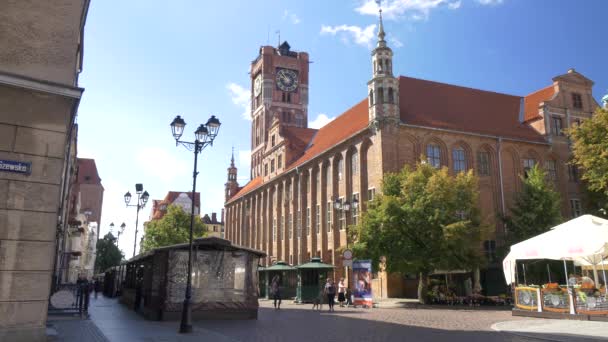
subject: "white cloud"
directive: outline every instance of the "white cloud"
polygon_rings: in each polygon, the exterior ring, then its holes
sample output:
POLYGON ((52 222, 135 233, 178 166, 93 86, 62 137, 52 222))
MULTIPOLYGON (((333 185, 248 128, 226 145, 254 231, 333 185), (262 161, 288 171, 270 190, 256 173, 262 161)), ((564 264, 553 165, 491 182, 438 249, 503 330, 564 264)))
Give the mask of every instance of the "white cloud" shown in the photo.
MULTIPOLYGON (((458 9, 461 5, 461 0, 393 0, 391 1, 386 1, 382 6, 382 13, 384 18, 394 20, 404 17, 415 20, 425 20, 429 17, 430 11, 437 8, 446 7, 450 9, 458 9)), ((379 8, 375 0, 365 0, 361 6, 355 9, 360 14, 377 16, 379 8)), ((480 1, 503 1, 501 0, 477 0, 480 1)))
POLYGON ((176 158, 176 155, 173 150, 169 151, 167 149, 156 147, 144 147, 136 156, 136 160, 139 165, 144 165, 149 166, 145 169, 147 174, 167 183, 173 180, 177 177, 189 173, 189 165, 184 160, 176 158))
POLYGON ((246 89, 243 87, 235 83, 229 83, 227 86, 233 103, 238 106, 243 108, 244 110, 242 117, 247 120, 251 120, 251 115, 250 111, 251 105, 251 94, 250 90, 246 89))
POLYGON ((400 48, 404 46, 404 44, 397 38, 393 36, 389 36, 388 39, 391 45, 396 48, 400 48))
POLYGON ((315 120, 309 122, 309 127, 314 129, 318 129, 324 126, 328 123, 335 119, 335 117, 328 117, 326 114, 320 113, 315 120))
POLYGON ((364 28, 354 25, 344 25, 332 26, 322 25, 320 34, 330 34, 335 36, 339 33, 343 33, 342 39, 346 44, 348 41, 348 37, 352 38, 356 44, 367 46, 369 47, 374 36, 376 25, 372 24, 364 28))
POLYGON ((300 23, 301 21, 301 20, 295 13, 288 11, 290 10, 285 10, 283 16, 283 20, 287 20, 288 19, 292 24, 296 25, 300 23))
POLYGON ((502 4, 503 2, 503 0, 478 0, 476 1, 482 5, 495 5, 502 4))

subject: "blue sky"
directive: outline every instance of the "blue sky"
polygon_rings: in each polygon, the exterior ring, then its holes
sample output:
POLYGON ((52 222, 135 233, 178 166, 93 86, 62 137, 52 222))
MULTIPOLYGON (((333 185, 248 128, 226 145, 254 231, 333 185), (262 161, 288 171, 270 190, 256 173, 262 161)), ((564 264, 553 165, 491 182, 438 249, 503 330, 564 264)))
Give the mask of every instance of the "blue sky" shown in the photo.
MULTIPOLYGON (((220 212, 223 205, 223 191, 232 145, 235 150, 241 185, 248 181, 250 122, 245 118, 249 97, 249 63, 256 58, 260 45, 276 45, 279 33, 295 50, 308 52, 311 59, 309 121, 317 127, 366 97, 366 83, 371 76, 370 49, 375 39, 377 11, 373 0, 309 1, 282 1, 274 0, 213 2, 209 1, 100 0, 91 2, 85 32, 84 70, 79 84, 86 89, 79 110, 79 156, 95 158, 105 190, 101 234, 106 232, 110 222, 128 224, 120 243, 127 256, 132 256, 135 209, 125 209, 122 196, 128 190, 134 193, 134 184, 141 181, 154 199, 162 199, 169 190, 186 191, 191 189, 193 155, 182 147, 176 148, 168 125, 178 113, 187 121, 185 138, 192 138, 195 128, 215 113, 223 124, 214 146, 204 150, 199 159, 198 190, 202 191, 202 212, 220 212)), ((394 52, 394 73, 398 74, 517 95, 525 95, 551 83, 551 78, 573 68, 595 81, 594 96, 598 100, 608 92, 608 78, 605 16, 608 11, 608 2, 600 0, 392 0, 384 3, 385 29, 394 52)), ((141 213, 140 223, 149 218, 149 204, 141 213)))

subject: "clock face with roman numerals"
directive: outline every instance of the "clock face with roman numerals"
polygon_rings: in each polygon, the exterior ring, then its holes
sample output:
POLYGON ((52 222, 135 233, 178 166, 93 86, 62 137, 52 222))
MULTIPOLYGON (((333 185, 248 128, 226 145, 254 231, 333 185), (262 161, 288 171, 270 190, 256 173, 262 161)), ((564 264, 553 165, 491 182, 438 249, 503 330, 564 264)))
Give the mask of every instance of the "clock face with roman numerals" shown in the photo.
POLYGON ((288 69, 277 69, 276 79, 277 83, 277 87, 282 90, 288 92, 292 92, 296 90, 298 86, 298 76, 297 71, 292 70, 288 69))

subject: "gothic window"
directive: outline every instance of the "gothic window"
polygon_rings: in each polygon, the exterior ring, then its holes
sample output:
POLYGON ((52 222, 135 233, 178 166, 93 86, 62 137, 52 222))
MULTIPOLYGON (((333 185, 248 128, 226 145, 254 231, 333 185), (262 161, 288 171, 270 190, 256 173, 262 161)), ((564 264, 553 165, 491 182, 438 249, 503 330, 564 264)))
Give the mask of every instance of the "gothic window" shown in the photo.
POLYGON ((326 186, 329 186, 331 183, 331 167, 328 165, 326 169, 326 186))
POLYGON ((354 193, 352 196, 353 200, 353 203, 351 204, 352 220, 352 224, 357 226, 358 222, 358 217, 359 215, 358 206, 353 205, 352 204, 357 203, 359 202, 359 195, 358 193, 354 193))
POLYGON ((478 151, 478 174, 481 176, 489 176, 490 174, 490 156, 489 152, 484 151, 480 151, 479 153, 478 151))
MULTIPOLYGON (((339 228, 340 230, 344 230, 346 227, 346 211, 344 210, 340 210, 339 213, 339 228)), ((339 198, 340 202, 342 203, 344 202, 343 198, 339 198)))
POLYGON ((311 218, 310 207, 306 208, 306 235, 309 236, 310 234, 311 222, 311 218))
POLYGON ((454 172, 459 173, 457 172, 462 172, 466 171, 467 166, 466 165, 465 151, 462 147, 458 147, 452 150, 453 164, 454 172))
POLYGON ((351 175, 353 175, 353 176, 358 174, 358 154, 357 152, 353 152, 353 153, 351 156, 351 175))
POLYGON ((273 232, 273 241, 276 241, 277 239, 277 220, 275 217, 273 220, 272 234, 273 232))
POLYGON ((338 180, 342 180, 343 176, 344 163, 343 159, 339 159, 338 162, 338 180))
POLYGON ((554 160, 548 160, 546 161, 545 162, 545 167, 547 174, 547 178, 552 181, 556 181, 557 179, 557 170, 556 161, 554 160))
POLYGON ((394 91, 392 87, 388 89, 388 102, 390 103, 394 103, 394 91))
POLYGON ((531 158, 525 158, 527 159, 523 159, 523 161, 524 177, 527 178, 528 176, 528 172, 533 168, 536 163, 536 160, 531 158))
POLYGON ((372 106, 374 105, 374 94, 373 90, 370 89, 369 94, 369 105, 372 106))
POLYGON ((381 87, 378 88, 377 99, 379 104, 383 103, 385 102, 384 93, 384 89, 381 87))
POLYGON ((289 213, 288 216, 288 238, 291 239, 292 239, 293 229, 293 222, 292 213, 289 213))
POLYGON ((582 109, 582 98, 581 94, 577 93, 572 93, 572 97, 573 107, 578 109, 582 109))
POLYGON ((427 162, 432 166, 436 168, 437 168, 441 167, 440 152, 440 147, 437 145, 433 144, 429 144, 428 146, 427 144, 427 162))

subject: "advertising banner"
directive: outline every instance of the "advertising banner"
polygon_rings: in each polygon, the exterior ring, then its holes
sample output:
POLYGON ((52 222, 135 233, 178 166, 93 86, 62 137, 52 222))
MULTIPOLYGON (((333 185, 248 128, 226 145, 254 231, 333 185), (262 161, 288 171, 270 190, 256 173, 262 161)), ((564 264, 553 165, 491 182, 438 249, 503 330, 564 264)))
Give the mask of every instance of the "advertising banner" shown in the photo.
POLYGON ((354 301, 353 304, 356 305, 372 306, 372 266, 371 260, 358 260, 353 262, 352 268, 353 279, 355 288, 353 293, 354 297, 354 301))

